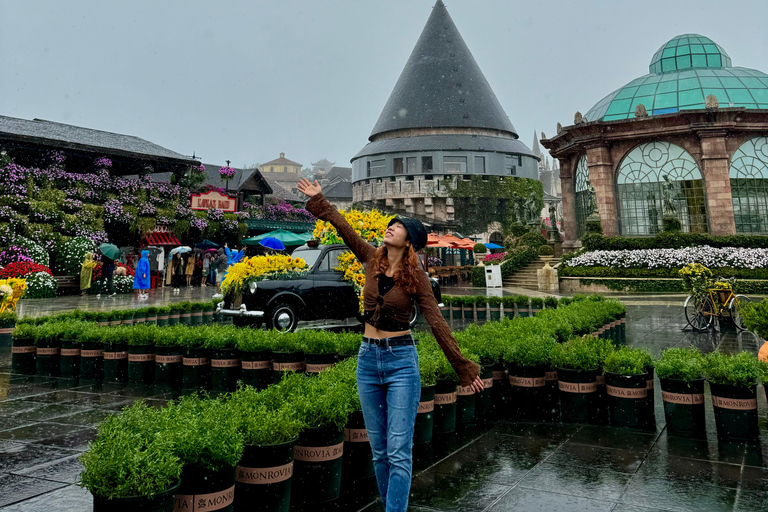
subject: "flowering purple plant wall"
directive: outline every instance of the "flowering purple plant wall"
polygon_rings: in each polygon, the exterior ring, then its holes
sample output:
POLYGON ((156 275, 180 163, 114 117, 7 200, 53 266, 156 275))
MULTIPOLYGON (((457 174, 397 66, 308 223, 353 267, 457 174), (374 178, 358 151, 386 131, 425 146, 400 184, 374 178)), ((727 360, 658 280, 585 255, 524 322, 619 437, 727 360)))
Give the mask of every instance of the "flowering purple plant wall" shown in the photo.
POLYGON ((32 259, 29 255, 28 251, 23 247, 15 245, 10 245, 9 247, 0 253, 0 266, 4 267, 11 263, 18 262, 32 262, 32 259))
POLYGON ((268 220, 284 221, 315 222, 316 218, 308 210, 301 208, 296 208, 285 201, 281 201, 277 204, 268 204, 263 207, 259 206, 253 207, 250 212, 252 218, 268 220))

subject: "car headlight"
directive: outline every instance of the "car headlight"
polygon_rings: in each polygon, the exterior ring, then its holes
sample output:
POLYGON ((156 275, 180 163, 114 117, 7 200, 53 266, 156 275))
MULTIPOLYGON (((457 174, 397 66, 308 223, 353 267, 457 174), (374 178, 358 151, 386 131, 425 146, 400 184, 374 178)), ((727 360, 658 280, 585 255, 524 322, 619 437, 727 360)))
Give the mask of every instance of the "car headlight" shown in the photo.
POLYGON ((257 283, 254 281, 249 284, 249 289, 251 294, 253 294, 256 292, 257 288, 257 283))

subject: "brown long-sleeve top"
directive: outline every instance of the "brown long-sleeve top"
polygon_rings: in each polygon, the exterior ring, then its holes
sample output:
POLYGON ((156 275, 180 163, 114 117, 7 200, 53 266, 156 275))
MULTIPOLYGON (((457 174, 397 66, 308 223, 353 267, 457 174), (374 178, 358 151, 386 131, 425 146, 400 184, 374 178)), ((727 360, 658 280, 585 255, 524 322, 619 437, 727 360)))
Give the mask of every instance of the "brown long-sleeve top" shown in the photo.
POLYGON ((373 257, 376 249, 367 242, 351 227, 343 216, 319 193, 311 198, 306 204, 306 209, 320 219, 330 222, 336 229, 346 244, 365 267, 365 284, 363 292, 363 304, 365 312, 379 309, 379 314, 373 318, 389 317, 398 322, 408 323, 411 314, 413 301, 417 303, 421 312, 429 324, 438 343, 458 375, 462 386, 469 386, 480 373, 479 365, 463 356, 450 330, 438 307, 427 275, 423 272, 417 272, 418 283, 416 293, 411 295, 397 284, 382 297, 378 292, 378 277, 371 265, 366 265, 373 257))

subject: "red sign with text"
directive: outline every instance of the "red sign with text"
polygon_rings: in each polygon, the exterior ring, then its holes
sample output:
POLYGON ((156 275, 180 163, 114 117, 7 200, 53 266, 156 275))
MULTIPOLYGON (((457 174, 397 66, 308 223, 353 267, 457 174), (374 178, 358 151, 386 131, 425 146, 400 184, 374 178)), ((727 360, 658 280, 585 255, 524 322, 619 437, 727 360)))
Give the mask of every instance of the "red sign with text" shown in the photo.
POLYGON ((215 208, 227 212, 236 212, 236 198, 223 195, 217 191, 211 191, 204 194, 192 194, 191 201, 191 209, 196 210, 207 210, 211 208, 215 208))

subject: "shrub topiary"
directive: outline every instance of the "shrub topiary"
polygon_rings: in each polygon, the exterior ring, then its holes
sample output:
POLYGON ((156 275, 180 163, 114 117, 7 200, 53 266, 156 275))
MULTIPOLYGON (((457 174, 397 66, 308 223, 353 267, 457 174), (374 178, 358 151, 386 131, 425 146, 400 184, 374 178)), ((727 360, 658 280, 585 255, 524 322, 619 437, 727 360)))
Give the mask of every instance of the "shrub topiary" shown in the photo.
POLYGON ((681 222, 678 218, 670 216, 665 216, 662 221, 663 229, 664 232, 679 232, 682 230, 682 226, 681 222))
POLYGON ((548 244, 546 238, 539 233, 533 232, 529 232, 521 236, 516 239, 515 244, 516 247, 530 247, 537 248, 543 245, 548 244))
POLYGON ((548 245, 541 245, 538 249, 538 254, 541 256, 553 256, 554 254, 554 250, 552 246, 548 245))
POLYGON ((473 252, 476 253, 482 253, 486 252, 486 248, 484 244, 480 243, 476 243, 473 248, 473 252))
POLYGON ((601 220, 587 220, 585 228, 587 235, 592 234, 601 234, 603 233, 602 229, 601 220))

